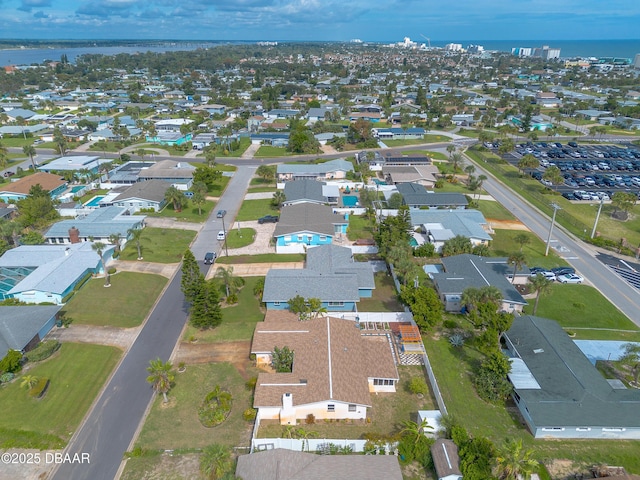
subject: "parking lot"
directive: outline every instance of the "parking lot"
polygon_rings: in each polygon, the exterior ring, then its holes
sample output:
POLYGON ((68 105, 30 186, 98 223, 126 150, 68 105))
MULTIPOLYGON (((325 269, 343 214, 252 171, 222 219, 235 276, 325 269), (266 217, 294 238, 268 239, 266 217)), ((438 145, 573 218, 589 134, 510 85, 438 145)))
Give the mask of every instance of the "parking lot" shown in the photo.
MULTIPOLYGON (((640 148, 632 144, 624 145, 597 144, 587 145, 570 142, 564 144, 559 142, 517 143, 515 150, 502 157, 515 166, 524 155, 531 154, 539 160, 540 167, 526 172, 547 186, 552 184, 543 178, 545 169, 553 165, 559 167, 565 183, 556 187, 568 200, 609 201, 616 191, 632 192, 640 198, 640 148)), ((484 144, 495 151, 500 144, 484 144)))

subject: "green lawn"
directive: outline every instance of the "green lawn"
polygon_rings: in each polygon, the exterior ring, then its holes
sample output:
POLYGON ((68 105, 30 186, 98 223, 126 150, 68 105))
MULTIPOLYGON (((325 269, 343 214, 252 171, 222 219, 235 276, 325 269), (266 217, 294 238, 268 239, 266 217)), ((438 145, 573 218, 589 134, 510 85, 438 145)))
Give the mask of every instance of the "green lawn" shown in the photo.
POLYGON ((548 256, 544 257, 545 247, 545 243, 534 234, 530 232, 525 231, 498 229, 494 229, 493 239, 490 244, 490 251, 493 256, 506 257, 520 250, 520 245, 514 239, 517 235, 524 234, 529 238, 530 242, 521 249, 525 255, 528 266, 541 266, 547 268, 551 268, 559 266, 568 266, 567 262, 565 261, 550 249, 548 256))
POLYGON ((29 398, 26 390, 20 387, 20 377, 0 390, 0 403, 5 414, 0 417, 0 448, 36 448, 40 449, 61 448, 69 439, 81 421, 96 396, 118 361, 122 353, 118 348, 95 345, 66 343, 61 346, 58 353, 44 361, 30 366, 26 373, 51 380, 45 397, 39 400, 29 398), (34 433, 22 435, 19 430, 34 433))
POLYGON ((267 215, 273 215, 278 213, 277 209, 271 205, 271 199, 257 199, 255 200, 244 200, 236 218, 236 221, 250 221, 257 220, 261 217, 267 215))
POLYGON ((157 275, 128 272, 121 272, 111 276, 111 287, 105 289, 103 278, 98 278, 88 281, 63 308, 66 316, 72 319, 74 323, 101 326, 105 325, 125 328, 134 327, 140 325, 150 310, 168 280, 164 277, 157 275))
MULTIPOLYGON (((141 243, 141 248, 144 261, 160 263, 176 263, 181 261, 184 253, 195 237, 196 233, 195 231, 173 229, 166 229, 146 227, 142 236, 141 243)), ((138 256, 135 242, 128 242, 121 254, 119 260, 136 260, 138 256)))
POLYGON ((347 231, 347 236, 349 240, 353 241, 357 239, 368 239, 373 238, 373 226, 370 220, 364 217, 366 216, 354 215, 349 215, 349 223, 347 231))
POLYGON ((228 230, 226 240, 228 248, 240 248, 251 244, 255 240, 256 232, 253 228, 239 228, 241 229, 234 228, 235 229, 228 230))
POLYGON ((533 448, 537 459, 543 461, 551 459, 566 459, 580 464, 591 465, 600 463, 625 466, 628 472, 640 473, 640 458, 637 454, 640 449, 640 441, 604 440, 535 440, 521 423, 521 419, 512 403, 508 409, 483 402, 476 394, 471 382, 471 365, 479 361, 479 354, 470 347, 454 348, 444 337, 437 340, 425 339, 425 345, 448 411, 473 435, 486 436, 496 443, 501 444, 506 439, 522 439, 527 448, 533 448))
MULTIPOLYGON (((578 330, 583 328, 594 329, 603 329, 626 330, 640 333, 640 329, 633 323, 594 288, 586 285, 576 285, 553 283, 550 292, 540 299, 537 312, 538 316, 552 319, 558 321, 564 328, 576 333, 579 338, 599 339, 598 330, 578 330)), ((530 301, 531 305, 524 310, 530 314, 534 301, 530 301)), ((614 332, 607 332, 608 337, 614 332)), ((619 338, 619 340, 626 340, 626 338, 619 338)))
MULTIPOLYGON (((136 443, 143 448, 156 450, 161 449, 188 449, 201 448, 214 443, 219 443, 230 447, 249 446, 251 425, 242 418, 243 411, 251 406, 252 393, 245 386, 246 381, 234 366, 228 363, 212 363, 203 365, 189 365, 184 373, 176 373, 175 383, 168 395, 170 400, 169 405, 163 405, 162 396, 156 398, 136 443), (212 428, 203 427, 199 422, 197 411, 205 396, 214 389, 215 385, 219 385, 232 394, 232 409, 227 419, 221 424, 212 428)), ((251 374, 255 374, 250 367, 251 374)))
POLYGON ((263 145, 258 149, 254 155, 254 157, 278 157, 291 156, 292 154, 291 152, 287 151, 285 147, 275 147, 267 145, 263 145))
POLYGON ((6 147, 22 147, 28 145, 32 145, 36 138, 31 137, 27 137, 26 139, 22 136, 16 136, 14 137, 4 137, 0 140, 0 144, 6 147))
POLYGON ((373 296, 370 298, 361 298, 358 306, 358 310, 368 312, 396 312, 405 310, 403 306, 398 300, 392 278, 385 272, 376 272, 374 278, 376 288, 373 291, 373 296))
MULTIPOLYGON (((266 186, 274 188, 276 188, 276 184, 275 179, 265 179, 261 177, 253 177, 250 182, 250 186, 266 186)), ((274 169, 274 173, 275 175, 275 171, 274 169)))
MULTIPOLYGON (((408 385, 412 377, 419 377, 424 379, 424 369, 419 366, 398 366, 400 380, 395 393, 371 394, 372 406, 368 413, 372 422, 368 424, 360 421, 348 422, 334 422, 330 423, 318 422, 312 425, 303 424, 303 428, 307 431, 316 432, 319 438, 352 439, 359 439, 368 434, 391 435, 398 433, 402 427, 401 422, 410 420, 417 421, 417 411, 438 408, 430 395, 426 395, 421 399, 409 392, 408 385)), ((263 421, 258 432, 258 438, 284 438, 285 427, 278 424, 274 421, 263 421)))
POLYGON ((196 223, 204 223, 217 203, 208 200, 199 208, 192 202, 188 202, 187 206, 179 212, 175 211, 171 203, 167 204, 160 212, 142 213, 150 217, 174 218, 180 221, 184 221, 196 223))
POLYGON ((402 154, 409 155, 426 155, 432 159, 439 160, 447 160, 448 158, 446 154, 440 152, 421 150, 405 150, 402 154))
POLYGON ((516 218, 513 214, 498 202, 489 200, 478 200, 479 209, 482 212, 486 219, 503 220, 515 220, 516 218))
POLYGON ((226 256, 217 258, 215 263, 230 264, 240 264, 263 263, 297 262, 305 261, 306 255, 304 254, 283 254, 267 253, 269 254, 246 255, 226 256))
POLYGON ((183 336, 183 340, 189 340, 193 335, 197 338, 199 343, 203 343, 223 341, 230 341, 251 340, 256 323, 263 320, 264 316, 264 312, 261 308, 261 302, 253 293, 253 288, 260 277, 246 277, 244 286, 238 294, 239 300, 236 305, 223 308, 223 320, 221 325, 213 329, 201 331, 191 326, 187 327, 183 336))

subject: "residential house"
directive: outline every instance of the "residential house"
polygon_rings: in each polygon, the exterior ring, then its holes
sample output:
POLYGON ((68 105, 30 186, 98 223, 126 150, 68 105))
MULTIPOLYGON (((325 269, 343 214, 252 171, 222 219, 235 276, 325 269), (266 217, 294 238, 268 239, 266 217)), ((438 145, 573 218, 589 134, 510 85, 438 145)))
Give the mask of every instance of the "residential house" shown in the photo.
POLYGON ((140 170, 138 177, 138 181, 153 180, 153 179, 162 180, 169 183, 178 189, 184 191, 189 190, 193 183, 193 175, 195 168, 187 162, 178 162, 171 160, 163 160, 153 164, 151 167, 140 170))
POLYGON ((460 461, 457 446, 451 439, 437 439, 431 447, 431 454, 435 471, 438 480, 462 480, 463 478, 460 468, 460 461))
POLYGON ((324 121, 326 115, 330 110, 329 108, 323 107, 318 108, 314 107, 309 109, 306 115, 307 119, 311 121, 324 121))
POLYGON ((270 145, 276 147, 287 147, 289 143, 289 132, 265 132, 261 133, 254 133, 250 134, 251 143, 258 145, 270 145))
POLYGON ((88 242, 71 245, 22 245, 7 251, 0 258, 0 297, 5 298, 15 298, 26 303, 46 303, 63 304, 76 286, 88 279, 91 275, 102 271, 101 258, 92 248, 92 244, 88 242))
POLYGON ((561 106, 562 102, 560 98, 558 98, 555 92, 546 92, 538 91, 535 95, 536 104, 542 107, 555 108, 561 106))
POLYGON ((331 207, 312 203, 302 203, 281 208, 280 220, 276 226, 274 233, 277 253, 304 253, 308 247, 333 243, 334 237, 341 238, 346 234, 348 223, 348 215, 334 213, 331 207))
POLYGON ((511 328, 502 335, 503 344, 510 358, 512 366, 509 378, 514 387, 513 398, 521 414, 535 438, 640 439, 640 390, 625 387, 620 381, 606 379, 580 350, 558 323, 552 320, 530 316, 515 317, 511 328))
POLYGON ((294 118, 300 114, 300 110, 290 109, 272 109, 264 114, 267 119, 290 119, 294 118))
POLYGON ((0 136, 4 135, 8 135, 17 136, 26 134, 39 135, 40 133, 49 129, 49 125, 43 123, 42 124, 21 126, 17 125, 8 125, 0 127, 0 136))
POLYGON ((60 157, 36 168, 40 171, 49 173, 54 172, 76 172, 85 171, 91 173, 97 173, 99 170, 100 164, 110 162, 106 159, 102 159, 98 156, 82 155, 71 155, 60 157))
POLYGON ((270 365, 273 348, 287 347, 294 352, 293 367, 291 373, 259 373, 254 394, 254 405, 261 420, 277 420, 284 425, 297 423, 313 415, 317 421, 346 419, 364 421, 371 406, 371 393, 384 392, 394 392, 399 378, 389 338, 385 336, 364 336, 354 321, 325 316, 301 322, 292 313, 272 310, 265 315, 265 321, 256 324, 250 353, 255 355, 258 365, 270 365))
POLYGON ((116 167, 113 171, 109 173, 109 177, 108 181, 110 186, 121 185, 131 185, 137 182, 141 171, 149 168, 155 165, 155 162, 134 161, 130 161, 116 167))
POLYGON ((61 306, 2 306, 0 309, 0 359, 4 358, 10 349, 26 353, 37 345, 54 326, 61 306))
POLYGON ((181 145, 192 140, 192 134, 190 133, 183 134, 179 132, 169 131, 159 131, 153 136, 148 135, 145 137, 145 141, 162 145, 177 146, 181 145))
POLYGON ((407 205, 411 208, 436 208, 459 209, 464 209, 469 204, 466 196, 460 193, 449 193, 451 192, 438 193, 429 191, 422 185, 415 183, 400 183, 396 185, 397 191, 403 196, 403 204, 407 205))
MULTIPOLYGON (((515 286, 507 277, 512 276, 514 268, 508 262, 506 258, 498 257, 484 257, 468 254, 464 254, 442 258, 442 264, 445 272, 431 274, 437 292, 445 305, 445 310, 449 312, 463 312, 462 295, 464 290, 470 287, 481 288, 488 286, 498 287, 502 294, 500 310, 508 312, 521 312, 527 302, 518 291, 515 286)), ((529 270, 526 266, 515 273, 522 279, 520 283, 529 276, 529 270)))
POLYGON ((125 191, 110 201, 115 206, 127 208, 129 212, 136 213, 142 210, 149 211, 149 210, 160 211, 166 203, 165 198, 166 191, 170 188, 170 184, 164 180, 154 179, 135 183, 125 191))
POLYGON ((25 120, 29 120, 33 117, 37 115, 37 113, 31 110, 20 108, 12 108, 14 109, 4 110, 7 117, 10 122, 15 122, 19 117, 25 120))
POLYGON ((436 209, 432 210, 412 209, 409 211, 412 228, 420 228, 420 232, 413 232, 413 237, 418 245, 425 243, 433 243, 437 252, 441 252, 445 242, 457 236, 469 238, 473 246, 489 243, 492 239, 490 233, 494 233, 481 212, 476 210, 459 209, 451 210, 436 209))
POLYGON ((317 298, 321 300, 323 307, 330 311, 354 311, 361 298, 370 298, 375 285, 372 267, 368 262, 354 262, 351 248, 332 245, 324 245, 307 249, 307 261, 304 269, 271 269, 266 275, 262 300, 265 304, 267 309, 278 309, 283 310, 289 308, 288 301, 298 295, 304 298, 317 298))
POLYGON ((348 172, 354 172, 353 163, 343 159, 335 159, 323 163, 313 164, 277 164, 277 177, 279 182, 301 179, 316 179, 320 180, 335 179, 345 179, 348 172))
POLYGON ((402 474, 397 456, 393 455, 322 455, 285 449, 272 449, 253 453, 249 455, 239 455, 237 463, 235 476, 244 480, 310 480, 331 478, 331 480, 402 480, 402 474))
POLYGON ((385 166, 402 166, 425 165, 432 165, 432 159, 425 155, 387 155, 382 157, 385 166))
POLYGON ((155 127, 158 132, 172 132, 176 133, 180 132, 182 126, 187 125, 193 123, 193 120, 189 119, 179 118, 172 118, 160 120, 155 123, 155 127))
POLYGON ((122 239, 127 239, 127 230, 143 228, 145 215, 131 215, 127 207, 109 206, 96 209, 87 215, 71 219, 59 221, 51 226, 44 235, 47 244, 69 244, 92 241, 110 243, 110 236, 116 234, 122 239))
POLYGON ((285 206, 301 203, 315 203, 325 205, 336 205, 340 197, 340 191, 337 185, 330 185, 311 179, 301 179, 284 183, 284 192, 286 200, 283 204, 285 206))
POLYGON ((372 132, 375 137, 382 141, 389 140, 423 139, 426 133, 423 128, 414 128, 405 129, 401 128, 376 128, 372 129, 372 132))
POLYGON ((40 185, 43 190, 48 191, 53 199, 55 199, 64 192, 67 186, 67 181, 63 179, 58 175, 43 172, 40 172, 21 178, 14 182, 0 186, 0 200, 4 202, 18 201, 27 197, 31 188, 36 185, 40 185))
POLYGON ((436 165, 383 165, 382 172, 386 182, 390 184, 413 183, 429 188, 434 188, 439 171, 436 165))

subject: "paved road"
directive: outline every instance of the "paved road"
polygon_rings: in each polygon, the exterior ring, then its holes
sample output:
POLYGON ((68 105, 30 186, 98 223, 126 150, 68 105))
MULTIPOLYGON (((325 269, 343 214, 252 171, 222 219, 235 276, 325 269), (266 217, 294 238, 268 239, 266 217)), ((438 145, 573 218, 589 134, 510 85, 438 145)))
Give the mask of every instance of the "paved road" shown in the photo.
MULTIPOLYGON (((551 239, 551 247, 580 273, 584 276, 606 297, 620 310, 635 323, 640 327, 640 293, 616 275, 607 267, 596 259, 597 250, 577 239, 556 224, 551 239)), ((477 173, 485 174, 488 178, 483 185, 487 192, 511 212, 534 233, 546 242, 550 226, 550 219, 523 199, 515 192, 506 188, 500 183, 488 172, 482 169, 482 165, 476 162, 477 173)))
POLYGON ((180 290, 181 273, 178 271, 156 306, 132 347, 127 353, 84 423, 71 440, 65 452, 72 454, 90 453, 90 464, 81 465, 63 464, 54 472, 53 479, 58 480, 110 480, 115 477, 123 458, 123 454, 128 448, 154 392, 146 381, 147 373, 146 368, 150 360, 159 357, 165 361, 169 358, 176 344, 187 317, 183 294, 180 290))

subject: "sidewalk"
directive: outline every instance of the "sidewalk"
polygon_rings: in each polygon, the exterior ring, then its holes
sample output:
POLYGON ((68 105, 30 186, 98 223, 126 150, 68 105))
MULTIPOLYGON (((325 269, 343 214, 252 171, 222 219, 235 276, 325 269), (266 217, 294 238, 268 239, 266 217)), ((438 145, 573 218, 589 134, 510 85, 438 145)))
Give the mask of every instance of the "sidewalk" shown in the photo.
POLYGON ((233 274, 236 276, 246 277, 247 276, 265 276, 270 269, 303 269, 305 264, 302 262, 276 262, 272 263, 264 263, 242 264, 216 264, 216 268, 210 269, 206 278, 212 278, 215 274, 217 267, 221 267, 225 268, 231 266, 233 267, 233 274))
POLYGON ((179 263, 164 264, 140 261, 133 261, 113 260, 109 263, 109 267, 114 266, 117 271, 121 271, 142 273, 155 274, 163 276, 170 279, 178 269, 180 265, 179 263))

